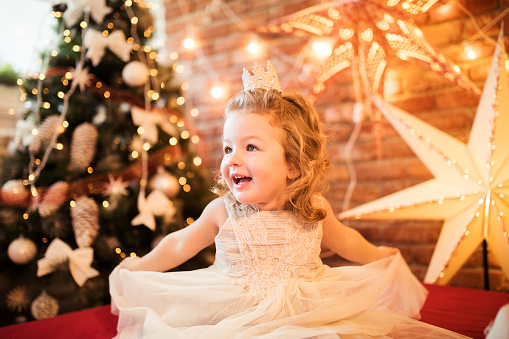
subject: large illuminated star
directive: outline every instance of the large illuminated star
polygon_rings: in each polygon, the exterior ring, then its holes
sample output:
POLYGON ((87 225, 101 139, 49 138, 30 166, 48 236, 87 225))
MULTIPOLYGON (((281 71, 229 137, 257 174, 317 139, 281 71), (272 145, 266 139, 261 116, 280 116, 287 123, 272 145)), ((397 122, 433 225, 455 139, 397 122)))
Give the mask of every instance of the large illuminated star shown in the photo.
POLYGON ((394 219, 434 219, 445 220, 425 278, 428 283, 446 284, 484 239, 497 259, 505 275, 509 279, 509 220, 509 150, 509 91, 506 65, 508 60, 499 40, 480 101, 468 143, 464 143, 405 112, 389 104, 373 99, 386 118, 434 175, 434 179, 341 213, 339 218, 394 219))
POLYGON ((480 95, 480 90, 471 82, 442 54, 430 45, 419 28, 413 23, 413 18, 426 11, 435 4, 438 0, 335 0, 316 5, 276 20, 269 25, 258 28, 258 32, 271 34, 290 33, 298 35, 309 34, 320 37, 328 37, 335 43, 332 52, 320 66, 313 79, 313 92, 317 94, 325 90, 325 82, 334 75, 355 64, 359 69, 364 84, 369 93, 381 93, 380 83, 382 84, 389 54, 394 54, 403 60, 412 59, 426 65, 433 71, 475 93, 480 95))

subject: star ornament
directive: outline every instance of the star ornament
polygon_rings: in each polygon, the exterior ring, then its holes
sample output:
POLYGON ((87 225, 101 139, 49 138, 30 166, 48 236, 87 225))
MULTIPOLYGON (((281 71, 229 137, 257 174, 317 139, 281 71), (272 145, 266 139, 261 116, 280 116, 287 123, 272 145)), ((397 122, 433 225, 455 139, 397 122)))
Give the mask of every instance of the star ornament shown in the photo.
POLYGON ((424 280, 428 283, 446 284, 481 243, 485 239, 491 251, 497 259, 505 276, 509 278, 509 152, 507 148, 509 144, 509 96, 507 69, 507 57, 499 39, 473 124, 468 143, 466 144, 401 110, 377 99, 373 100, 385 117, 433 174, 434 179, 341 213, 339 218, 388 219, 412 219, 445 220, 424 280))
POLYGON ((79 63, 78 62, 76 69, 71 70, 72 77, 74 82, 76 82, 76 86, 79 86, 81 93, 85 92, 86 86, 90 86, 91 82, 92 76, 89 72, 89 68, 83 68, 81 64, 79 63))
POLYGON ((145 194, 142 190, 138 196, 138 207, 139 213, 133 220, 132 218, 131 224, 134 226, 144 225, 151 230, 154 231, 156 230, 156 222, 155 217, 175 213, 175 207, 173 207, 173 204, 162 191, 156 189, 149 194, 147 198, 145 198, 145 194))
POLYGON ((115 199, 116 198, 120 197, 121 195, 128 196, 129 194, 127 187, 129 186, 129 182, 124 181, 122 177, 123 176, 120 176, 115 179, 110 173, 108 176, 109 182, 104 186, 104 190, 102 194, 105 196, 109 196, 115 199))

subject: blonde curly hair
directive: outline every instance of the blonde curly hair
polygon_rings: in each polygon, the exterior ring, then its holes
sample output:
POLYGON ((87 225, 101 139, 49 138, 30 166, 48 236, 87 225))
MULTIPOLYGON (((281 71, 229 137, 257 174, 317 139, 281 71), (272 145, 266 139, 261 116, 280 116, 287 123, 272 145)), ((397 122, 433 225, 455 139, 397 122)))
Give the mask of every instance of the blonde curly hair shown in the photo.
MULTIPOLYGON (((296 169, 300 173, 296 178, 291 180, 283 196, 280 198, 286 208, 296 211, 302 220, 309 222, 315 222, 325 219, 326 213, 320 199, 316 199, 316 196, 324 193, 326 189, 326 170, 331 166, 326 149, 326 143, 321 124, 318 114, 309 101, 301 94, 291 91, 281 93, 275 90, 256 89, 249 91, 243 90, 231 98, 225 110, 225 119, 235 114, 257 113, 268 117, 273 126, 279 128, 283 131, 283 136, 280 141, 285 152, 286 160, 290 168, 296 169)), ((221 195, 227 194, 229 190, 224 179, 220 173, 216 179, 215 192, 221 195)))

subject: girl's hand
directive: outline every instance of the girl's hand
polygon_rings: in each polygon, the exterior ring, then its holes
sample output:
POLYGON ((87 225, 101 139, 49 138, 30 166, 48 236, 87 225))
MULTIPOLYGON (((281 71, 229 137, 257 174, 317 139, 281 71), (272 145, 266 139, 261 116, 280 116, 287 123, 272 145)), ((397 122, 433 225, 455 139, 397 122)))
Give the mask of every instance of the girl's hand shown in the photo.
POLYGON ((126 269, 131 270, 131 271, 136 270, 136 265, 140 257, 136 256, 134 257, 129 257, 125 259, 121 262, 119 266, 126 269))
POLYGON ((399 253, 399 249, 392 247, 382 246, 378 246, 378 248, 380 255, 380 259, 389 257, 398 253, 399 253))

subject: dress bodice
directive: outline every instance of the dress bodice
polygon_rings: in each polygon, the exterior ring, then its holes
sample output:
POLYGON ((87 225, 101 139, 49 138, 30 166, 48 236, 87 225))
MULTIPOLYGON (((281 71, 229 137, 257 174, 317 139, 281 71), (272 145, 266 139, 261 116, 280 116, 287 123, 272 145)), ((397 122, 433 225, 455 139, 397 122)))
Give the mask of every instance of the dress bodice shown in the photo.
POLYGON ((224 199, 229 218, 221 228, 219 233, 216 237, 216 258, 214 266, 224 274, 240 279, 247 285, 263 290, 283 280, 301 279, 308 280, 314 280, 323 272, 323 267, 320 257, 322 233, 321 223, 307 223, 300 221, 294 213, 287 211, 259 211, 255 206, 242 204, 227 195, 224 199))

